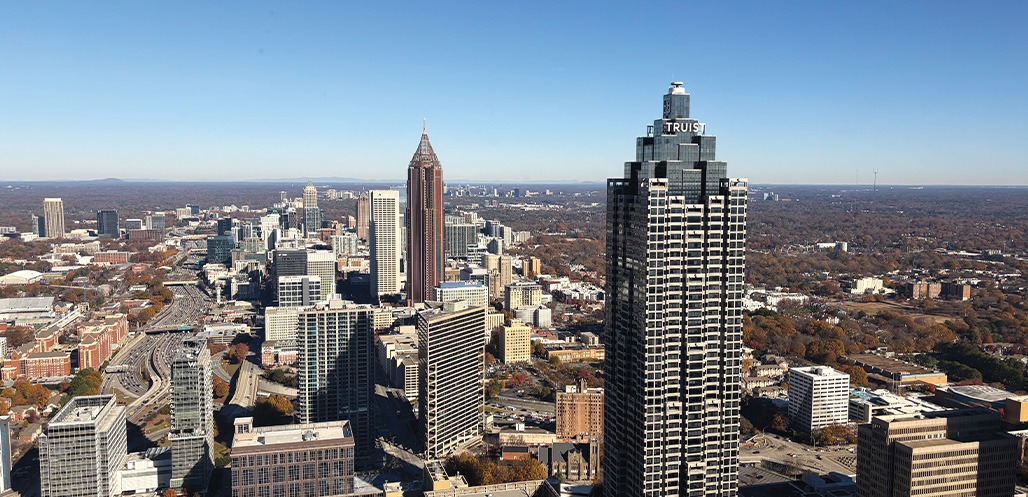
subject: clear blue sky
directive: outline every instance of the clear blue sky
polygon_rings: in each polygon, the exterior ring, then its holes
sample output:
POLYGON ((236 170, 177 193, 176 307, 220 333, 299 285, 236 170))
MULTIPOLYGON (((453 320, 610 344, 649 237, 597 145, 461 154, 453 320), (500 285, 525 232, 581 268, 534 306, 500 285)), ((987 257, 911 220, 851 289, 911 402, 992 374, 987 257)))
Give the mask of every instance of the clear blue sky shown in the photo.
POLYGON ((718 139, 718 157, 729 162, 729 174, 760 183, 839 183, 868 182, 875 167, 883 184, 1028 184, 1028 1, 726 2, 697 2, 128 2, 4 2, 0 7, 0 179, 157 178, 190 180, 336 176, 370 179, 402 179, 427 116, 429 133, 448 178, 491 180, 600 180, 620 174, 625 161, 634 159, 634 141, 661 112, 661 97, 672 79, 684 81, 693 99, 693 112, 718 139))

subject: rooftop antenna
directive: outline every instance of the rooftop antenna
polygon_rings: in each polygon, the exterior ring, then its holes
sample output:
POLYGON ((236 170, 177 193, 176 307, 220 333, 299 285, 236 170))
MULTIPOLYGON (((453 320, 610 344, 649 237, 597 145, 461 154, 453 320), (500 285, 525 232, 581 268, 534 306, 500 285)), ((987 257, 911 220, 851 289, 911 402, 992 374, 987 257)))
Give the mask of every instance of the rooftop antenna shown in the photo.
POLYGON ((427 117, 423 118, 423 134, 426 134, 427 132, 427 117))

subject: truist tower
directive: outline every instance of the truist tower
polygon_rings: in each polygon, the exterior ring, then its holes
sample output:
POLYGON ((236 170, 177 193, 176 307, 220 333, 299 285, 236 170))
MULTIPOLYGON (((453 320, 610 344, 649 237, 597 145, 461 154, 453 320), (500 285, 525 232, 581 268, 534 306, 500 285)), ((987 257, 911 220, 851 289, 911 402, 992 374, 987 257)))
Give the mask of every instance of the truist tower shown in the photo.
POLYGON ((427 130, 423 127, 423 133, 417 150, 411 160, 408 171, 407 196, 407 219, 408 261, 407 300, 410 305, 423 302, 432 297, 434 287, 438 285, 443 275, 445 262, 444 245, 444 228, 442 168, 428 138, 427 130))
POLYGON ((663 99, 663 114, 637 143, 636 161, 625 163, 624 177, 607 180, 607 274, 604 449, 604 491, 606 496, 736 496, 737 489, 743 282, 747 181, 727 178, 725 162, 715 160, 715 136, 704 135, 705 125, 689 116, 690 95, 675 81, 663 99))

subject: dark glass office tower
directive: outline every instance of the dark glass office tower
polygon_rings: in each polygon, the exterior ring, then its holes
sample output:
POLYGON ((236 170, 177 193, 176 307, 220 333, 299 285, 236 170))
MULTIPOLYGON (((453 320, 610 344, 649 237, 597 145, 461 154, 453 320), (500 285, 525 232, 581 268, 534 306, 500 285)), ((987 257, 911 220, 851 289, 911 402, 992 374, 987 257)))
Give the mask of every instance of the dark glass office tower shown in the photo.
POLYGON ((715 160, 715 137, 704 134, 704 125, 689 116, 689 95, 677 81, 663 98, 663 114, 637 143, 636 161, 626 163, 624 177, 608 180, 607 209, 607 274, 604 449, 604 491, 606 496, 735 496, 737 492, 741 346, 746 194, 747 181, 727 178, 726 163, 715 160))
POLYGON ((97 232, 98 236, 105 237, 120 238, 119 216, 116 210, 105 209, 97 212, 97 232))
POLYGON ((408 171, 407 196, 407 251, 408 261, 407 300, 410 305, 423 302, 433 294, 433 288, 439 284, 443 274, 445 261, 444 244, 443 182, 441 165, 429 141, 427 131, 423 129, 423 133, 417 150, 411 160, 408 171))

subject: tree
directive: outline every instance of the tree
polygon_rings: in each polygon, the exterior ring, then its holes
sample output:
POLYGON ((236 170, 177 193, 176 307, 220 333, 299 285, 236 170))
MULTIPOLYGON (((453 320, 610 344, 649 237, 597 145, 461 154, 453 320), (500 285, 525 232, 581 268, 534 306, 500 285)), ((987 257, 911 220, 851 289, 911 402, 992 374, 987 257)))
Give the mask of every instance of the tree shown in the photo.
POLYGON ((508 475, 504 482, 530 481, 546 479, 548 475, 545 467, 536 459, 516 460, 508 467, 508 475))
POLYGON ((486 384, 485 395, 487 400, 492 399, 498 397, 502 393, 503 385, 501 381, 493 379, 494 380, 488 380, 486 384))
POLYGON ((87 368, 80 370, 70 382, 66 392, 71 398, 79 396, 90 395, 96 395, 100 393, 100 388, 102 384, 102 377, 99 372, 91 368, 87 368))
POLYGON ((266 399, 259 400, 255 405, 254 410, 254 424, 260 426, 268 426, 288 423, 289 420, 293 413, 293 404, 286 398, 279 394, 272 394, 266 399))
POLYGON ((227 353, 229 358, 232 363, 238 364, 245 360, 249 352, 249 348, 247 344, 243 343, 238 343, 233 345, 229 348, 227 353))
POLYGON ((217 377, 213 377, 212 383, 213 397, 218 398, 223 398, 227 396, 229 392, 229 386, 227 382, 217 377))
POLYGON ((485 363, 487 367, 492 365, 496 363, 496 358, 491 353, 487 352, 485 354, 485 363))
POLYGON ((849 369, 850 381, 852 385, 860 387, 864 387, 868 386, 869 382, 868 376, 865 370, 861 367, 857 366, 854 366, 849 369))
POLYGON ((513 388, 520 388, 526 385, 529 381, 529 377, 523 372, 519 371, 512 376, 510 380, 508 380, 508 385, 513 388))
POLYGON ((486 473, 481 462, 474 456, 468 453, 461 453, 449 457, 446 461, 444 466, 448 474, 454 475, 458 474, 463 475, 470 486, 479 486, 487 483, 486 473))
POLYGON ((853 444, 857 442, 857 437, 855 429, 852 425, 832 424, 821 429, 814 438, 818 444, 827 446, 845 444, 853 444))
POLYGON ((166 489, 162 494, 162 497, 178 497, 178 493, 173 489, 168 488, 170 489, 166 489))

